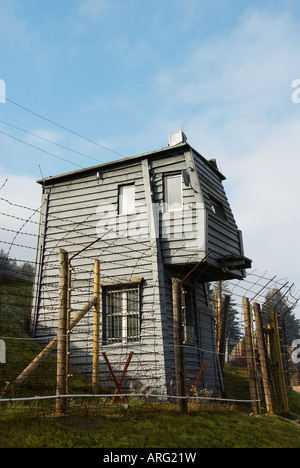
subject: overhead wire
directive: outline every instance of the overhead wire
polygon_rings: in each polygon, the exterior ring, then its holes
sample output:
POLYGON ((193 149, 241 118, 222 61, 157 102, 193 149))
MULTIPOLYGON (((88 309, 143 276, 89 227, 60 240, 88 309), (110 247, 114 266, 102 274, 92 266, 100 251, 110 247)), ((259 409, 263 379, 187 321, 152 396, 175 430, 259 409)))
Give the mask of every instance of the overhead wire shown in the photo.
POLYGON ((16 129, 22 132, 27 134, 44 141, 48 142, 57 146, 63 149, 67 150, 84 157, 88 158, 97 162, 103 163, 104 162, 100 160, 80 152, 53 141, 49 139, 33 133, 19 127, 10 123, 0 120, 0 123, 2 123, 6 125, 16 129))
MULTIPOLYGON (((49 123, 94 145, 112 153, 113 153, 122 158, 125 158, 126 156, 85 136, 37 113, 11 99, 6 98, 7 101, 13 104, 31 114, 49 123)), ((16 125, 0 120, 2 124, 9 126, 41 140, 51 143, 63 149, 92 160, 100 164, 105 164, 105 161, 91 156, 68 147, 41 136, 28 131, 16 125)), ((43 152, 48 155, 71 164, 81 169, 86 168, 66 158, 53 153, 45 149, 39 147, 31 143, 29 143, 6 132, 0 130, 0 133, 8 137, 35 149, 39 150, 43 152)), ((41 179, 44 179, 43 174, 41 179)), ((41 172, 40 165, 39 167, 41 172)))
POLYGON ((101 144, 92 140, 89 138, 58 123, 33 111, 22 105, 18 103, 13 100, 6 97, 6 100, 11 103, 15 105, 29 113, 45 121, 74 135, 84 140, 101 148, 111 152, 119 156, 124 157, 126 157, 125 156, 108 147, 101 144))
POLYGON ((30 147, 34 148, 43 152, 51 156, 63 161, 67 162, 76 166, 80 168, 81 169, 83 169, 83 167, 74 162, 67 159, 54 154, 48 151, 38 147, 32 144, 18 138, 14 136, 0 130, 0 133, 26 145, 30 147))

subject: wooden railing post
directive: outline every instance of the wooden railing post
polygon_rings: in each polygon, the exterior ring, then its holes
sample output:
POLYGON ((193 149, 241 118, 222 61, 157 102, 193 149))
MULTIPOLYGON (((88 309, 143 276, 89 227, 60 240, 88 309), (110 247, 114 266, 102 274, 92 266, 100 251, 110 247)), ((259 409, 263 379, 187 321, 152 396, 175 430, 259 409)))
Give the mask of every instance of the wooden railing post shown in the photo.
POLYGON ((269 414, 274 414, 274 402, 272 397, 269 366, 268 363, 268 356, 267 349, 264 337, 262 313, 259 303, 254 303, 253 306, 254 313, 256 326, 256 340, 259 357, 263 384, 264 392, 265 397, 266 409, 269 414))
POLYGON ((277 389, 280 408, 281 413, 286 414, 289 412, 289 406, 286 387, 283 365, 278 323, 277 315, 274 309, 270 308, 269 310, 270 316, 270 322, 273 333, 271 333, 270 338, 271 356, 273 367, 273 372, 275 379, 276 389, 277 389))
POLYGON ((92 377, 92 389, 94 394, 99 393, 99 350, 100 346, 99 342, 100 338, 100 261, 95 259, 94 270, 94 297, 96 298, 96 302, 94 306, 94 321, 93 344, 93 354, 92 377))
MULTIPOLYGON (((60 248, 59 257, 60 268, 59 271, 59 301, 58 324, 57 351, 57 374, 56 395, 59 397, 66 394, 67 368, 67 317, 68 295, 68 253, 64 250, 60 248)), ((66 410, 66 398, 58 398, 56 402, 56 409, 57 413, 64 413, 66 410)))
POLYGON ((256 374, 256 369, 254 349, 253 340, 253 329, 251 308, 249 299, 243 297, 244 320, 245 322, 245 335, 246 349, 247 363, 248 375, 250 391, 250 395, 252 402, 252 408, 255 415, 259 415, 260 413, 259 395, 256 374))
POLYGON ((180 279, 176 278, 172 278, 172 288, 173 310, 173 321, 174 343, 174 357, 175 365, 176 387, 176 396, 180 397, 180 407, 182 412, 188 412, 188 406, 186 396, 186 387, 185 368, 184 345, 182 315, 182 283, 180 279))

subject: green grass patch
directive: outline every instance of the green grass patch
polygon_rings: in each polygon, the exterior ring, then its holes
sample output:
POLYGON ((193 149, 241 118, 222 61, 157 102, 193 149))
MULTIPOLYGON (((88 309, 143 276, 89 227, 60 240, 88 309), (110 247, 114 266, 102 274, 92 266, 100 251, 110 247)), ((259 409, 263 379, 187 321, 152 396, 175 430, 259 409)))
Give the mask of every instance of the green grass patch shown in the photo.
MULTIPOLYGON (((58 417, 55 413, 55 400, 0 404, 0 448, 155 448, 159 449, 226 448, 300 448, 300 428, 281 418, 264 416, 260 417, 249 416, 251 409, 250 405, 234 407, 226 404, 191 403, 189 414, 181 414, 174 404, 155 404, 130 398, 127 407, 120 403, 113 406, 108 402, 97 399, 72 399, 68 404, 68 410, 66 416, 58 417)), ((1 284, 0 336, 15 338, 29 338, 29 323, 31 284, 1 284)), ((34 340, 7 340, 7 364, 0 366, 0 395, 5 387, 5 382, 15 379, 42 349, 34 340)), ((7 397, 19 396, 54 395, 56 387, 56 358, 50 355, 25 382, 20 388, 9 390, 7 397)), ((224 379, 227 398, 240 399, 249 399, 249 388, 246 370, 225 366, 224 379)), ((75 393, 91 393, 91 382, 72 368, 75 383, 69 391, 75 393)), ((300 415, 300 395, 292 392, 290 396, 291 411, 300 415)))
POLYGON ((93 414, 84 414, 79 411, 75 414, 69 414, 63 417, 47 416, 36 415, 28 408, 21 407, 1 412, 0 419, 0 447, 27 448, 160 448, 165 449, 182 448, 300 448, 300 429, 289 422, 283 421, 279 418, 259 417, 253 417, 239 411, 217 412, 192 412, 187 415, 181 414, 174 409, 146 405, 132 406, 126 408, 122 407, 118 408, 99 407, 93 414))

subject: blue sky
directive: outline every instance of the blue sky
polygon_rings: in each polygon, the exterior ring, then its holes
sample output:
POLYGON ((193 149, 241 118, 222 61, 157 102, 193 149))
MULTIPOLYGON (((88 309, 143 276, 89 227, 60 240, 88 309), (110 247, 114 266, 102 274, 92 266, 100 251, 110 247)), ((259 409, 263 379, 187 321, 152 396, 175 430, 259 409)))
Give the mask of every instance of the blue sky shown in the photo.
POLYGON ((34 182, 39 178, 66 172, 119 158, 157 149, 167 145, 169 134, 179 129, 184 129, 190 144, 207 158, 215 157, 227 178, 225 188, 239 226, 244 231, 245 253, 253 259, 254 267, 286 279, 300 287, 299 249, 299 227, 300 105, 292 101, 292 83, 300 77, 300 2, 296 0, 273 1, 205 0, 42 0, 0 0, 0 77, 6 84, 6 103, 0 105, 0 186, 8 179, 0 194, 4 198, 37 209, 40 199, 40 187, 34 182))

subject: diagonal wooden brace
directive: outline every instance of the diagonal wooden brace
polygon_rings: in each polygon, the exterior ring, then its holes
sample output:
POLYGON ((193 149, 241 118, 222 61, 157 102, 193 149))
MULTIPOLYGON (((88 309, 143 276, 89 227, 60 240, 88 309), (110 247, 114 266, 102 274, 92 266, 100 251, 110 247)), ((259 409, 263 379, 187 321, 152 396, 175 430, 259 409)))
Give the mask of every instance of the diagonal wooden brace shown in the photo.
POLYGON ((201 377, 204 370, 205 364, 206 366, 206 361, 204 361, 200 370, 198 374, 197 378, 193 387, 192 386, 192 390, 187 384, 187 387, 190 392, 192 396, 194 396, 197 390, 197 387, 201 377))
MULTIPOLYGON (((119 379, 120 380, 117 380, 108 358, 105 352, 101 353, 103 355, 112 377, 116 386, 114 393, 117 394, 117 393, 122 394, 123 392, 121 388, 121 385, 123 380, 125 376, 132 357, 133 356, 133 352, 131 352, 128 358, 122 373, 119 379)), ((112 405, 114 401, 116 397, 112 397, 112 405)), ((122 401, 124 401, 124 397, 121 397, 122 401)))
POLYGON ((192 391, 193 394, 196 393, 198 384, 202 375, 202 374, 204 370, 205 364, 206 366, 206 361, 204 361, 200 370, 198 376, 196 380, 193 388, 192 391))

